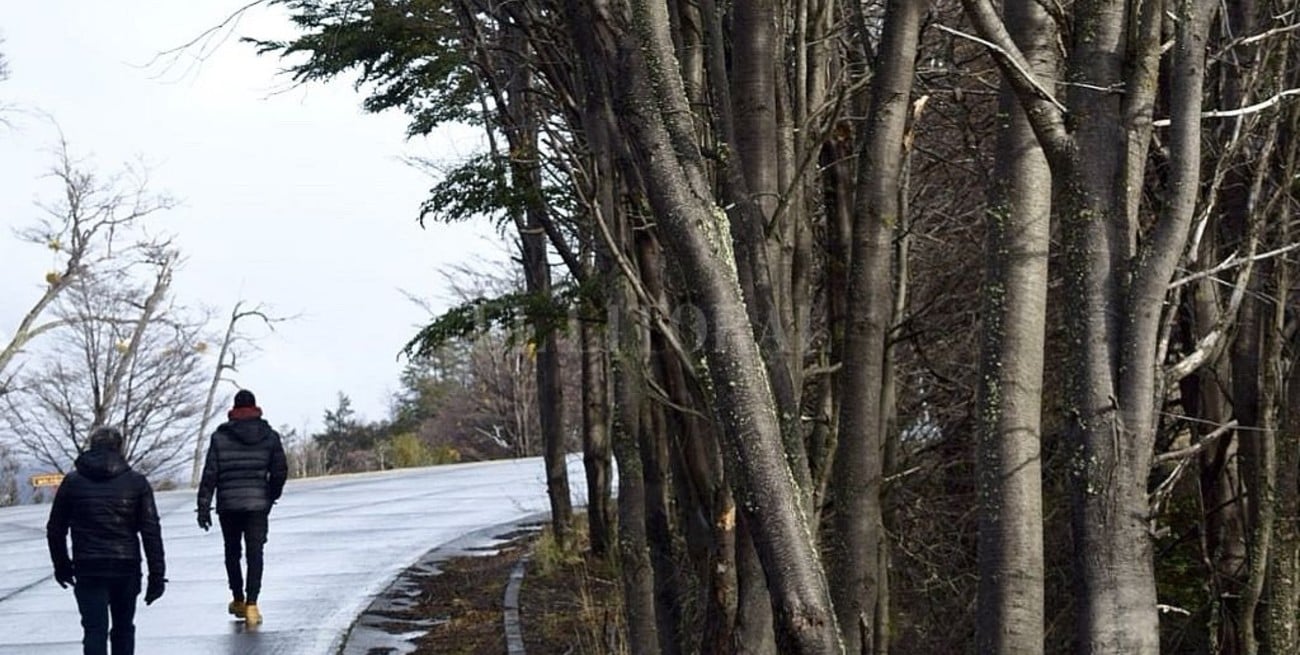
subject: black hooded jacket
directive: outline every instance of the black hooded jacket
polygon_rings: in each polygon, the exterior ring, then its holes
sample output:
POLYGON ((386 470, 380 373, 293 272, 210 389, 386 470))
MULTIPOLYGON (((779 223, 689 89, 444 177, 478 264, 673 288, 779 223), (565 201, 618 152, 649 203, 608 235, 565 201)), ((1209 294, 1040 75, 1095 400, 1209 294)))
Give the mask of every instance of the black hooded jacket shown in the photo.
POLYGON ((75 471, 67 475, 56 492, 47 526, 47 537, 51 558, 56 570, 72 570, 69 564, 75 564, 75 574, 80 576, 141 574, 141 540, 151 576, 164 577, 164 555, 160 525, 152 489, 145 476, 131 469, 118 451, 107 447, 93 447, 80 455, 75 462, 75 471), (69 561, 66 542, 69 529, 72 537, 72 557, 69 561))
POLYGON ((280 496, 287 478, 287 463, 280 436, 262 417, 259 409, 242 418, 232 409, 232 419, 217 428, 210 440, 198 493, 198 506, 200 510, 211 507, 212 496, 215 490, 217 511, 267 511, 280 496))

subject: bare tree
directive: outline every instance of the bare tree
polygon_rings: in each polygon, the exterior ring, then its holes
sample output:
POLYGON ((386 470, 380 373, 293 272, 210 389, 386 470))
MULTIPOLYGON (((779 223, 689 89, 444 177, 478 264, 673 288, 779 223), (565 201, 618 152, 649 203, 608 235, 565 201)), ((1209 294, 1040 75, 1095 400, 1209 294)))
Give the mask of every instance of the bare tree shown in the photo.
POLYGON ((214 404, 218 389, 226 371, 236 371, 240 352, 240 344, 249 344, 249 337, 238 330, 238 321, 251 317, 261 319, 264 325, 273 330, 276 323, 288 320, 288 318, 270 316, 261 305, 250 308, 244 308, 244 301, 237 302, 231 312, 217 355, 217 361, 206 394, 200 422, 195 438, 195 445, 190 482, 191 487, 198 486, 206 446, 208 442, 207 428, 211 419, 215 416, 214 404))
MULTIPOLYGON (((999 108, 1009 116, 998 133, 997 178, 988 209, 987 269, 984 293, 984 350, 981 362, 977 470, 981 511, 978 552, 980 571, 976 646, 981 653, 1026 655, 1043 652, 1044 584, 1041 437, 1041 405, 1047 297, 1051 175, 1041 149, 1009 86, 1004 83, 999 108)), ((1002 11, 1040 80, 1055 75, 1055 33, 1048 15, 1034 0, 1005 1, 1002 11)))
POLYGON ((34 224, 18 230, 16 234, 21 240, 46 248, 57 255, 61 263, 59 267, 46 273, 41 293, 13 330, 10 340, 0 351, 0 396, 11 387, 14 373, 11 368, 19 355, 32 339, 67 323, 59 318, 44 320, 47 311, 59 296, 80 277, 99 270, 112 270, 131 260, 149 242, 131 242, 136 230, 146 216, 173 206, 169 198, 150 193, 147 189, 147 177, 131 168, 103 179, 71 155, 66 139, 60 138, 55 151, 55 163, 49 174, 60 186, 57 202, 39 204, 43 215, 34 224))
POLYGON ((82 275, 68 285, 54 312, 64 327, 52 335, 49 348, 43 350, 32 369, 21 376, 16 390, 5 397, 2 418, 24 453, 62 472, 83 448, 88 430, 99 425, 118 425, 126 438, 124 450, 129 462, 146 474, 167 473, 178 461, 201 417, 202 351, 205 317, 195 317, 169 301, 170 281, 176 261, 176 253, 160 245, 155 258, 145 262, 154 278, 143 284, 132 277, 130 268, 108 274, 82 275))

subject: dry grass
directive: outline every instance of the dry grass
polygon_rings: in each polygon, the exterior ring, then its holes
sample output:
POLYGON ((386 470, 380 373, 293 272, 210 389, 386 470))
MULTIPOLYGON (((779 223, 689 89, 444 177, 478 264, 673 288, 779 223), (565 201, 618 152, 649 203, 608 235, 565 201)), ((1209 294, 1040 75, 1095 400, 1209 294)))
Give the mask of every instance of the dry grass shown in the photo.
POLYGON ((441 573, 423 578, 419 602, 408 610, 390 613, 395 620, 431 619, 434 623, 429 632, 416 640, 416 655, 499 655, 506 652, 503 618, 503 601, 510 574, 520 559, 529 557, 520 593, 520 616, 527 655, 622 655, 628 652, 624 640, 620 586, 616 565, 586 556, 586 534, 579 534, 574 549, 560 549, 548 531, 520 535, 502 545, 497 554, 449 559, 439 566, 441 573))
POLYGON ((615 564, 591 557, 586 550, 586 534, 578 534, 576 548, 562 549, 557 544, 548 530, 539 538, 522 585, 520 602, 527 655, 621 655, 628 652, 624 638, 622 602, 618 572, 615 564))

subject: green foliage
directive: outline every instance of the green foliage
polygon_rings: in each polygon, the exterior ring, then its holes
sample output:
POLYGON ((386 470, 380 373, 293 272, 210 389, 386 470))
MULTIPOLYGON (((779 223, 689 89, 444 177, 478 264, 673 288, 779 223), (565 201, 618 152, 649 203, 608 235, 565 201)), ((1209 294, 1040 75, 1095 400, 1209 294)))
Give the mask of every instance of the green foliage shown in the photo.
POLYGON ((439 182, 430 189, 429 196, 421 205, 419 221, 423 227, 428 221, 451 223, 480 216, 491 218, 499 229, 512 211, 522 211, 526 199, 510 185, 506 169, 499 158, 486 154, 479 154, 464 161, 451 170, 443 172, 439 182))
POLYGON ((467 365, 465 357, 455 349, 443 348, 428 356, 410 360, 404 368, 400 377, 401 389, 393 396, 392 430, 397 433, 417 431, 421 422, 436 415, 447 399, 465 384, 467 373, 464 369, 467 365))
POLYGON ((312 435, 312 441, 325 452, 327 472, 336 470, 341 466, 355 467, 358 455, 372 451, 383 442, 389 430, 387 423, 369 423, 360 420, 352 406, 352 402, 346 394, 339 392, 335 409, 325 409, 323 420, 324 426, 323 432, 312 435))
POLYGON ((398 108, 409 116, 408 135, 427 135, 444 122, 481 123, 476 82, 460 44, 457 21, 450 4, 439 0, 398 0, 379 2, 359 2, 351 0, 273 0, 272 4, 285 6, 302 35, 289 41, 243 39, 255 45, 260 54, 275 53, 286 59, 305 54, 308 58, 287 68, 295 82, 326 81, 352 71, 357 74, 356 87, 372 87, 362 106, 371 113, 398 108))
POLYGON ((413 433, 402 433, 391 438, 392 458, 393 467, 401 468, 427 466, 434 463, 434 455, 427 445, 413 433))
POLYGON ((402 353, 413 359, 433 356, 442 346, 501 328, 513 335, 529 324, 543 331, 562 330, 567 324, 569 313, 577 293, 576 287, 569 285, 557 285, 550 297, 520 292, 505 294, 494 298, 478 297, 462 303, 446 311, 420 330, 402 349, 402 353))

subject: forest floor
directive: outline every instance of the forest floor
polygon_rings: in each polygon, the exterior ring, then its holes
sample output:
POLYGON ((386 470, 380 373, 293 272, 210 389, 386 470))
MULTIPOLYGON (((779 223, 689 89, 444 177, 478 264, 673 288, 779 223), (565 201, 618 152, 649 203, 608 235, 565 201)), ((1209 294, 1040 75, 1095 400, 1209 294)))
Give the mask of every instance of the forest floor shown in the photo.
MULTIPOLYGON (((586 554, 586 542, 580 537, 579 546, 565 553, 556 548, 548 532, 529 531, 509 537, 489 554, 455 557, 439 563, 437 575, 420 576, 418 600, 406 609, 388 613, 394 620, 426 622, 428 632, 413 640, 415 655, 499 655, 507 653, 504 610, 506 588, 517 563, 525 559, 525 568, 519 592, 519 615, 526 655, 615 655, 626 651, 619 642, 621 613, 618 575, 610 565, 586 554)), ((371 650, 374 655, 391 651, 371 650)))

